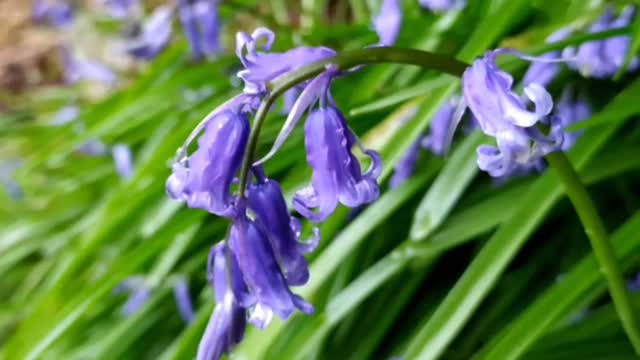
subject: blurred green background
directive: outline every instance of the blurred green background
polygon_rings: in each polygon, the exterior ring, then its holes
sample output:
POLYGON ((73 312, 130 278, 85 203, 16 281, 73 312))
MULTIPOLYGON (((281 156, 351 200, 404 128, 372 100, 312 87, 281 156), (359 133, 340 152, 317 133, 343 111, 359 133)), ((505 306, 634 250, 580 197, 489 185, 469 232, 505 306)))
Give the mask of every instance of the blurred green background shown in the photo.
MULTIPOLYGON (((149 64, 123 58, 115 51, 125 26, 105 15, 96 1, 78 2, 78 20, 71 31, 57 30, 31 22, 29 1, 0 1, 0 12, 8 17, 0 27, 0 241, 0 358, 17 359, 192 359, 214 305, 213 292, 206 282, 205 269, 209 248, 224 237, 227 221, 169 200, 164 189, 174 154, 194 127, 210 110, 241 91, 241 82, 234 76, 240 65, 232 51, 205 61, 193 61, 177 23, 171 46, 149 64), (70 44, 109 66, 119 75, 117 86, 105 86, 92 82, 64 85, 59 48, 70 44), (117 285, 133 275, 143 276, 152 290, 149 302, 133 316, 123 317, 120 310, 127 297, 112 292, 117 285), (124 143, 133 150, 134 175, 127 180, 118 176, 109 151, 98 157, 80 150, 85 143, 100 140, 107 148, 124 143), (188 326, 181 320, 171 291, 178 278, 187 278, 198 316, 188 326), (80 109, 77 119, 61 126, 52 123, 61 109, 72 104, 80 109)), ((296 315, 286 323, 275 321, 265 332, 251 328, 232 357, 240 359, 389 359, 393 357, 460 359, 635 359, 616 317, 584 232, 555 175, 549 171, 497 185, 476 167, 475 148, 485 139, 477 133, 458 137, 447 157, 423 156, 415 176, 401 188, 383 191, 380 199, 354 216, 344 207, 322 226, 322 246, 311 255, 311 283, 295 291, 311 301, 318 311, 313 316, 296 315)), ((603 214, 626 275, 632 280, 640 264, 640 126, 640 81, 633 72, 616 81, 591 80, 565 70, 562 84, 573 84, 588 92, 595 114, 582 125, 588 130, 570 154, 603 214)), ((422 9, 417 1, 406 0, 402 31, 397 46, 423 49, 454 56, 467 62, 500 45, 539 55, 545 48, 544 40, 551 32, 569 25, 581 30, 599 16, 608 4, 621 7, 634 1, 535 0, 469 0, 465 10, 438 14, 422 9)), ((355 133, 384 156, 386 180, 405 150, 427 129, 434 113, 460 86, 457 78, 413 67, 376 64, 335 82, 334 95, 355 133), (403 126, 400 120, 413 111, 417 114, 403 126)), ((301 45, 324 45, 339 50, 364 48, 378 41, 370 23, 381 2, 370 0, 233 0, 221 2, 224 48, 233 50, 236 31, 251 31, 258 25, 269 26, 277 35, 275 49, 282 50, 301 45)), ((266 167, 282 184, 289 197, 310 180, 300 128, 266 167)), ((259 155, 267 152, 286 117, 276 110, 269 117, 259 143, 259 155)), ((519 78, 527 63, 507 58, 503 65, 519 78)), ((639 21, 620 31, 634 37, 634 52, 640 44, 640 26, 639 21)), ((586 41, 578 33, 567 41, 569 45, 586 41)), ((150 10, 161 1, 150 1, 144 5, 150 10)))

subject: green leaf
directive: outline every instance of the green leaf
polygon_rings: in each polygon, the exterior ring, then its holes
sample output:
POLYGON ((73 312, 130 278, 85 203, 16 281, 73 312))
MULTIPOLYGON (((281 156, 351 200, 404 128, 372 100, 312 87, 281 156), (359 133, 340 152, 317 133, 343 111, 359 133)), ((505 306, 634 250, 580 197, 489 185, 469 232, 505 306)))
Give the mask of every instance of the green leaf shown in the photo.
POLYGON ((414 214, 414 218, 410 232, 410 237, 414 240, 421 240, 426 238, 434 229, 438 227, 447 216, 468 185, 478 172, 476 160, 476 148, 481 144, 484 139, 482 132, 477 131, 467 137, 461 146, 448 160, 445 166, 436 179, 420 203, 414 214))
MULTIPOLYGON (((563 190, 562 186, 552 173, 547 173, 536 181, 527 193, 523 195, 522 200, 509 219, 502 225, 481 250, 427 323, 412 340, 405 354, 408 358, 427 359, 437 358, 453 340, 482 301, 487 295, 518 251, 562 194, 563 190)), ((576 168, 581 169, 606 142, 621 125, 621 120, 598 132, 589 133, 578 143, 571 155, 576 168)), ((598 116, 602 118, 613 118, 620 115, 619 106, 625 107, 629 115, 640 111, 640 106, 630 95, 640 90, 640 80, 638 80, 617 97, 598 116)))
MULTIPOLYGON (((606 284, 594 255, 590 254, 563 277, 562 281, 557 282, 542 295, 524 312, 498 336, 498 340, 486 347, 480 357, 486 359, 492 359, 498 356, 502 359, 517 359, 538 339, 552 326, 574 314, 598 296, 606 292, 606 284)), ((611 241, 622 266, 628 268, 636 258, 636 254, 640 251, 640 239, 637 235, 640 230, 640 213, 638 213, 612 235, 611 241)))

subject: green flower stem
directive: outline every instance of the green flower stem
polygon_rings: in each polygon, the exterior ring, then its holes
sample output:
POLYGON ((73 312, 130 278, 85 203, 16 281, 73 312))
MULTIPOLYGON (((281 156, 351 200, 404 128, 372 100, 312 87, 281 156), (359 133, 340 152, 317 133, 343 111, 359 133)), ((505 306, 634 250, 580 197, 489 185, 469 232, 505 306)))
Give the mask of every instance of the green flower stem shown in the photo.
POLYGON ((571 163, 562 152, 556 152, 546 156, 551 167, 555 170, 565 187, 566 192, 574 207, 583 225, 585 231, 590 241, 595 256, 605 277, 616 311, 624 329, 636 353, 640 355, 640 325, 634 311, 629 292, 620 267, 610 242, 604 225, 590 196, 571 163))
POLYGON ((239 181, 239 195, 244 196, 250 168, 253 161, 261 128, 268 112, 277 98, 291 88, 324 72, 328 66, 333 65, 344 71, 360 65, 384 63, 394 63, 419 66, 450 74, 454 76, 460 77, 469 65, 448 56, 444 56, 421 50, 384 47, 376 47, 340 53, 332 58, 312 63, 278 78, 269 85, 269 94, 265 97, 256 113, 248 142, 247 148, 241 169, 239 181))

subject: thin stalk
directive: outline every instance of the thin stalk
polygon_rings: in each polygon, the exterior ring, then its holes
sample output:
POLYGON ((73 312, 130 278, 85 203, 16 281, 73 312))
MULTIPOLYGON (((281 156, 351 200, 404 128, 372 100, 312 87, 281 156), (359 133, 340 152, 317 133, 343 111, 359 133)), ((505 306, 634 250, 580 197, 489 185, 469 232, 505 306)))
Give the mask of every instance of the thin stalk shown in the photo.
POLYGON ((571 163, 562 152, 556 152, 546 156, 551 167, 555 170, 564 186, 567 194, 575 209, 583 225, 585 232, 589 239, 595 256, 600 266, 602 272, 607 282, 614 306, 624 329, 636 353, 640 355, 640 326, 633 307, 628 289, 614 251, 610 243, 606 229, 602 220, 598 213, 594 203, 571 163))
POLYGON ((370 48, 345 52, 330 58, 312 63, 278 78, 268 85, 269 93, 262 102, 256 113, 249 138, 246 152, 240 172, 239 183, 239 193, 242 198, 245 192, 250 168, 253 161, 261 128, 272 105, 277 97, 283 94, 291 88, 324 72, 329 65, 335 65, 341 70, 345 71, 357 66, 380 63, 395 63, 418 66, 443 72, 455 76, 460 77, 469 65, 448 56, 444 56, 421 50, 384 47, 370 48))

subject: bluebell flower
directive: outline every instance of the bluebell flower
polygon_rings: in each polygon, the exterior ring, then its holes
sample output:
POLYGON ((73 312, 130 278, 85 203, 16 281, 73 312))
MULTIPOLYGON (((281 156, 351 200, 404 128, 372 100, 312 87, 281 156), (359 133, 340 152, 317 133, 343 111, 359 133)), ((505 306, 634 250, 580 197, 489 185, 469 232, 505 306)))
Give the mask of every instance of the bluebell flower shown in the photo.
POLYGON ((364 153, 370 157, 372 162, 370 169, 363 174, 359 161, 352 152, 352 148, 359 144, 356 136, 348 126, 344 117, 334 104, 327 104, 312 112, 305 123, 305 141, 308 162, 313 170, 312 181, 311 185, 297 192, 294 198, 294 208, 305 217, 314 222, 321 222, 334 212, 339 202, 348 207, 355 207, 373 202, 379 195, 379 187, 377 180, 382 170, 382 162, 378 153, 372 150, 365 150, 364 153))
POLYGON ((181 277, 176 282, 174 285, 174 295, 179 312, 182 318, 187 324, 192 322, 195 315, 193 308, 193 304, 189 292, 189 288, 186 279, 181 277))
POLYGON ((127 18, 132 16, 134 10, 139 6, 140 0, 105 0, 104 4, 110 16, 117 19, 122 19, 127 18))
MULTIPOLYGON (((560 70, 561 65, 556 62, 544 62, 533 62, 525 74, 523 80, 523 85, 528 85, 532 83, 536 83, 545 87, 549 85, 557 76, 560 70)), ((546 43, 555 43, 566 39, 571 33, 571 29, 565 28, 553 33, 546 39, 546 43)), ((559 59, 562 55, 561 49, 544 54, 539 58, 546 59, 559 59)))
MULTIPOLYGON (((573 47, 565 49, 563 56, 575 59, 569 62, 569 66, 581 73, 582 76, 603 79, 613 77, 624 63, 625 58, 629 50, 631 39, 630 35, 621 35, 603 40, 591 41, 581 45, 577 50, 573 47)), ((633 6, 628 6, 617 19, 612 8, 608 8, 606 12, 590 27, 589 32, 594 33, 628 26, 632 21, 635 15, 637 7, 633 6)), ((638 66, 638 59, 636 58, 631 65, 630 70, 638 66)))
POLYGON ((198 140, 198 148, 190 157, 179 159, 173 166, 173 172, 167 181, 167 192, 174 199, 185 201, 189 207, 203 209, 220 216, 231 216, 234 212, 234 205, 235 197, 231 195, 230 187, 241 165, 250 129, 248 119, 245 114, 225 108, 220 112, 216 112, 207 120, 205 132, 198 140))
POLYGON ((463 8, 466 4, 466 0, 419 0, 420 5, 424 8, 428 9, 435 12, 440 12, 452 10, 458 10, 463 8))
POLYGON ((124 280, 114 289, 114 293, 118 294, 125 293, 131 294, 122 309, 122 315, 127 317, 132 315, 139 311, 149 300, 151 295, 151 289, 146 282, 144 278, 138 276, 134 276, 124 280))
POLYGON ((49 123, 54 126, 61 126, 65 125, 74 121, 79 117, 80 111, 78 107, 73 105, 67 105, 62 108, 56 112, 52 118, 49 123))
POLYGON ((308 314, 313 313, 313 306, 297 295, 293 294, 289 288, 275 255, 267 234, 261 226, 248 218, 243 212, 234 218, 233 225, 229 237, 230 248, 236 259, 240 270, 251 295, 254 297, 253 302, 249 309, 249 322, 261 329, 265 328, 270 322, 274 313, 282 319, 287 319, 296 309, 308 314))
POLYGON ((109 86, 116 84, 117 78, 114 72, 110 70, 107 66, 94 60, 88 59, 68 49, 64 49, 62 54, 63 58, 64 72, 66 83, 73 84, 83 81, 94 81, 109 86))
POLYGON ((559 150, 562 143, 562 128, 558 122, 549 120, 553 104, 551 97, 543 87, 535 83, 526 86, 524 92, 535 109, 529 110, 527 103, 512 90, 513 78, 496 65, 496 55, 503 53, 514 53, 508 50, 496 50, 487 52, 484 58, 477 59, 463 74, 462 85, 464 98, 467 105, 475 117, 481 130, 487 135, 495 138, 497 146, 482 145, 478 149, 478 164, 481 169, 488 172, 491 176, 498 177, 506 175, 522 166, 527 166, 536 162, 550 152, 559 150), (550 126, 549 134, 544 134, 537 126, 541 124, 550 126))
POLYGON ((431 121, 430 132, 422 141, 422 146, 430 150, 433 154, 441 156, 445 154, 449 145, 450 138, 450 134, 452 130, 455 110, 459 101, 456 99, 451 99, 442 105, 431 121))
POLYGON ((178 0, 178 12, 186 36, 190 45, 193 57, 198 58, 205 56, 214 54, 220 51, 220 29, 221 25, 218 12, 219 2, 216 0, 178 0))
POLYGON ((133 162, 131 150, 127 145, 121 144, 116 144, 112 149, 112 154, 118 174, 123 178, 126 179, 130 178, 133 174, 133 162))
POLYGON ((154 10, 149 19, 144 24, 139 34, 128 41, 126 45, 126 51, 133 57, 145 60, 150 60, 156 57, 168 44, 171 38, 173 17, 173 11, 171 7, 167 6, 160 6, 154 10))
POLYGON ((268 82, 272 81, 285 74, 313 62, 332 57, 336 54, 334 50, 324 47, 298 47, 282 53, 272 52, 268 52, 271 48, 275 39, 275 35, 271 30, 261 27, 255 30, 251 35, 241 32, 236 35, 236 53, 245 68, 237 74, 245 83, 244 93, 252 95, 265 95, 268 82), (259 51, 257 43, 261 41, 266 41, 262 48, 263 51, 259 51))
POLYGON ((380 12, 373 20, 375 30, 378 35, 380 44, 386 46, 390 46, 394 45, 400 33, 402 25, 403 15, 401 0, 383 0, 382 6, 380 12))
POLYGON ((418 140, 414 142, 396 165, 394 171, 394 173, 390 180, 389 186, 393 189, 398 187, 405 183, 414 173, 419 159, 420 152, 422 148, 422 139, 418 139, 418 140))
POLYGON ((220 244, 213 247, 209 255, 209 263, 208 274, 214 285, 216 304, 198 348, 197 360, 216 360, 221 358, 223 354, 227 353, 243 339, 246 326, 246 308, 240 304, 240 297, 247 297, 247 289, 234 256, 224 244, 220 244))
POLYGON ((32 12, 33 18, 36 22, 49 24, 58 27, 65 27, 73 22, 74 16, 74 11, 73 7, 69 1, 61 0, 34 0, 32 12))
POLYGON ((274 253, 284 272, 288 285, 304 285, 309 279, 308 263, 302 254, 313 251, 319 242, 319 229, 315 229, 314 238, 308 243, 300 243, 301 227, 299 221, 290 215, 280 185, 275 181, 266 177, 260 166, 253 169, 257 182, 249 187, 248 192, 249 207, 255 214, 256 221, 264 230, 270 241, 274 253))
MULTIPOLYGON (((583 96, 576 95, 573 87, 567 86, 563 91, 561 96, 554 109, 555 118, 560 122, 562 128, 566 128, 590 117, 592 113, 592 109, 590 105, 583 96)), ((567 151, 572 148, 578 138, 582 135, 583 131, 566 132, 565 130, 563 138, 562 150, 567 151)))

